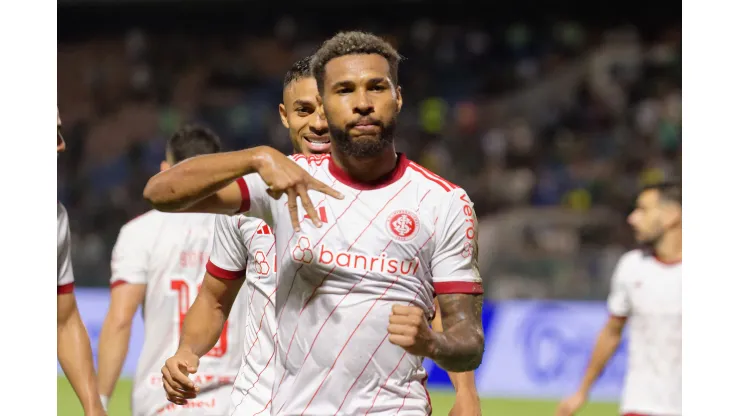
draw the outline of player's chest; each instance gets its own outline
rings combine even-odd
[[[317,228],[306,219],[302,222],[300,233],[291,233],[288,246],[290,254],[285,260],[300,263],[310,263],[318,267],[335,267],[375,271],[394,274],[419,268],[416,264],[408,261],[424,263],[430,256],[434,246],[435,228],[434,210],[420,205],[415,198],[400,198],[392,193],[375,194],[365,193],[357,193],[347,197],[343,200],[332,200],[317,204],[317,211],[322,222],[322,227]],[[305,212],[300,209],[301,218],[305,217]]]
[[[654,268],[641,273],[635,274],[634,278],[630,283],[630,297],[635,314],[648,316],[653,315],[682,315],[682,279],[680,271],[670,269]]]

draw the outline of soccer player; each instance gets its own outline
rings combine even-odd
[[[254,216],[270,219],[275,233],[278,271],[276,305],[278,335],[272,414],[429,414],[431,407],[425,387],[426,374],[421,361],[427,356],[449,371],[466,372],[478,367],[483,353],[483,334],[481,326],[482,286],[477,267],[477,223],[471,203],[465,191],[396,153],[393,141],[395,122],[402,103],[397,73],[400,56],[389,44],[368,33],[346,32],[327,40],[311,61],[320,95],[319,110],[326,116],[331,134],[331,156],[284,156],[273,149],[264,147],[196,158],[151,178],[143,194],[157,209],[175,211],[228,201],[219,190],[241,176],[242,209]],[[174,371],[168,391],[171,400],[179,400],[195,391],[183,372]],[[434,295],[438,300],[444,332],[432,332],[428,323],[434,315]],[[314,225],[305,224],[306,216]]]
[[[238,374],[232,399],[234,407],[232,414],[253,414],[268,410],[273,379],[272,352],[266,346],[275,344],[273,338],[275,325],[274,296],[275,286],[273,265],[277,258],[272,246],[260,249],[253,249],[263,237],[258,234],[261,229],[264,234],[271,234],[270,228],[262,221],[241,215],[217,220],[216,235],[208,269],[212,276],[228,279],[235,275],[241,276],[251,258],[255,269],[260,271],[251,290],[253,300],[257,294],[258,301],[250,303],[251,312],[249,325],[255,327],[247,334],[258,334],[259,339],[247,339],[243,367],[245,374]],[[283,101],[279,106],[279,113],[284,126],[288,128],[295,152],[307,156],[326,153],[330,150],[328,128],[325,118],[318,114],[317,89],[315,80],[310,71],[310,56],[295,63],[284,78]],[[453,414],[475,415],[481,413],[473,372],[461,373],[449,373],[458,394]],[[198,356],[185,344],[169,362],[175,367],[179,361],[197,360]],[[204,288],[195,302],[217,301],[225,297],[223,293],[207,293]],[[235,183],[231,185],[232,208],[236,209],[242,202],[239,184]],[[433,329],[441,331],[441,315],[437,314],[432,323]],[[218,325],[218,319],[212,319],[210,332],[212,340]],[[209,339],[208,335],[192,332],[193,340]],[[217,304],[203,306],[209,310],[219,310]],[[183,334],[191,334],[187,325],[183,327]],[[198,308],[194,306],[188,314],[197,314]],[[199,350],[204,351],[210,344],[206,342]],[[251,352],[258,341],[262,347]],[[270,360],[265,360],[266,353],[270,353]],[[252,285],[253,279],[247,279],[248,284]],[[199,329],[205,329],[206,325],[199,325]],[[224,193],[229,196],[228,188]],[[195,322],[190,318],[186,322]]]
[[[57,302],[57,338],[58,360],[65,374],[81,402],[85,416],[100,415],[105,415],[105,411],[100,401],[96,381],[89,338],[79,313],[73,291],[74,287],[74,277],[71,259],[71,246],[68,213],[62,204],[57,202],[57,231],[58,235],[57,246],[58,273]],[[61,120],[58,112],[58,119],[57,150],[58,154],[65,150],[66,145],[61,133]]]
[[[162,390],[161,366],[176,350],[184,317],[201,286],[220,285],[221,281],[202,280],[211,248],[216,214],[166,214],[156,211],[151,211],[134,219],[122,227],[112,254],[111,298],[109,308],[100,334],[98,354],[99,372],[99,388],[105,403],[114,390],[127,354],[133,316],[141,304],[145,320],[145,338],[134,381],[132,396],[132,412],[134,416],[150,416],[162,413],[175,414],[222,415],[228,410],[233,382],[241,364],[241,346],[245,334],[246,304],[249,300],[244,292],[228,320],[231,304],[223,311],[225,318],[219,322],[215,345],[206,352],[194,381],[202,391],[197,400],[192,400],[185,406],[176,406],[168,402]],[[199,155],[219,152],[221,147],[219,138],[209,130],[198,126],[187,126],[176,132],[168,141],[166,147],[166,160],[161,163],[161,169],[165,170],[188,158]],[[235,297],[239,294],[238,285],[231,295]]]
[[[682,193],[680,184],[666,182],[645,188],[638,197],[636,207],[627,220],[633,228],[636,239],[645,248],[631,251],[622,256],[613,275],[611,291],[607,304],[611,315],[596,341],[594,351],[579,390],[560,404],[557,411],[558,416],[568,416],[574,414],[587,400],[590,389],[621,342],[624,325],[629,320],[629,343],[627,371],[620,410],[624,416],[680,416],[682,411],[682,266]]]

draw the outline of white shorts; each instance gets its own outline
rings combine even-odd
[[[132,416],[226,416],[230,415],[229,408],[231,404],[230,394],[231,396],[232,386],[223,386],[216,389],[208,391],[198,395],[195,399],[188,400],[187,405],[176,405],[167,401],[163,404],[161,400],[156,400],[156,402],[148,405],[144,405],[145,403],[137,403],[135,394],[132,403]],[[144,402],[147,400],[140,400],[140,402]]]

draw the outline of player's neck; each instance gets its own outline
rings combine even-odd
[[[332,158],[335,164],[354,180],[358,182],[368,183],[377,181],[390,173],[396,168],[397,158],[394,145],[390,145],[376,156],[364,158],[360,158],[336,152],[332,152]]]
[[[671,264],[680,262],[682,259],[682,231],[680,227],[678,229],[672,230],[667,232],[655,247],[655,255],[660,261]]]

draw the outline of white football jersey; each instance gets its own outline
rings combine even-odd
[[[355,182],[326,155],[312,156],[295,155],[291,158],[316,178],[335,188],[345,196],[341,201],[310,190],[310,196],[324,225],[318,229],[307,220],[300,204],[301,232],[293,232],[285,195],[277,201],[267,195],[265,182],[255,173],[238,180],[249,214],[271,221],[275,235],[278,272],[276,306],[278,335],[272,405],[272,415],[359,415],[363,414],[404,415],[427,415],[431,410],[422,357],[413,356],[388,341],[387,327],[393,304],[421,306],[432,318],[434,294],[466,293],[475,295],[483,292],[477,267],[476,218],[466,192],[400,155],[396,169],[384,179],[370,186]]]
[[[176,406],[167,401],[161,378],[161,366],[176,352],[179,342],[181,325],[200,288],[211,250],[216,214],[165,213],[151,211],[126,224],[120,231],[111,259],[111,287],[123,283],[147,285],[143,308],[145,339],[135,375],[132,397],[132,412],[134,416],[165,414],[190,414],[221,415],[228,409],[233,382],[240,366],[246,314],[246,290],[240,292],[217,344],[207,355],[201,358],[198,372],[190,377],[201,387],[201,394],[187,406]]]
[[[74,278],[71,257],[71,243],[68,214],[66,210],[62,204],[58,201],[57,206],[57,236],[58,264],[58,287],[57,291],[58,295],[72,292],[74,287]]]
[[[627,253],[620,259],[613,276],[611,292],[608,299],[608,307],[611,314],[628,318],[628,328],[629,340],[627,369],[621,406],[622,413],[631,412],[660,415],[682,415],[682,263],[668,264],[661,262],[651,255],[641,250],[634,250]]]
[[[272,229],[262,220],[241,215],[234,216],[219,216],[216,221],[214,243],[207,269],[212,276],[225,279],[240,278],[246,276],[246,286],[241,290],[249,295],[247,301],[246,334],[244,340],[242,364],[234,384],[229,415],[253,415],[259,413],[268,414],[274,377],[275,338],[276,334],[275,315],[275,269],[276,265],[275,242]]]

